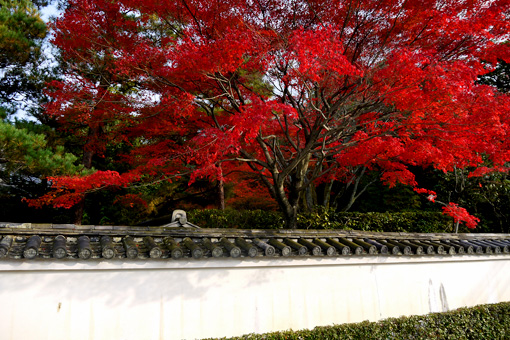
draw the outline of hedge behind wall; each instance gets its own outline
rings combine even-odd
[[[379,232],[415,232],[432,233],[453,232],[453,227],[452,219],[439,212],[417,212],[383,213],[376,212],[364,213],[354,212],[340,213],[329,210],[323,210],[318,212],[298,214],[298,229],[333,229],[356,230]],[[188,220],[202,228],[225,228],[248,229],[277,229],[284,228],[284,221],[281,213],[274,211],[250,210],[243,211],[237,210],[218,210],[209,209],[205,210],[192,210],[187,212]],[[466,228],[462,226],[458,232],[468,232]]]

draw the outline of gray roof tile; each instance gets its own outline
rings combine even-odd
[[[175,221],[165,226],[154,227],[102,226],[80,226],[65,224],[60,224],[0,223],[0,259],[74,259],[79,260],[125,258],[134,260],[139,259],[159,259],[178,260],[182,258],[197,259],[223,258],[284,257],[399,256],[474,256],[483,254],[497,256],[510,253],[510,234],[434,234],[412,233],[381,233],[356,231],[310,230],[248,230],[226,229],[199,229],[180,215],[181,221]]]

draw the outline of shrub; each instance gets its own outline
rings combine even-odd
[[[470,308],[461,308],[450,312],[429,314],[430,315],[392,318],[376,322],[368,322],[354,323],[322,327],[317,327],[312,330],[288,331],[267,333],[258,335],[254,334],[244,335],[239,337],[221,338],[227,340],[236,340],[247,339],[256,340],[260,339],[269,340],[297,339],[301,340],[322,339],[390,339],[398,340],[411,339],[463,339],[510,339],[510,302],[497,303],[499,304],[483,305]]]
[[[284,221],[281,213],[274,211],[250,210],[223,210],[207,209],[205,210],[192,210],[187,213],[188,220],[192,223],[204,228],[225,228],[248,229],[278,229],[284,227]]]
[[[338,213],[335,219],[345,228],[356,230],[379,232],[410,232],[433,233],[452,232],[452,222],[450,218],[439,212],[419,212],[379,213],[372,212],[364,213],[351,212],[349,213]],[[468,231],[463,229],[461,231]]]
[[[439,212],[413,212],[391,213],[379,213],[375,212],[365,213],[354,212],[338,213],[332,210],[321,209],[312,213],[302,213],[298,215],[298,229],[332,229],[355,230],[378,232],[418,232],[429,233],[452,232],[452,226],[451,219]],[[232,210],[228,209],[223,211],[210,209],[211,210],[192,210],[188,212],[188,218],[190,222],[204,228],[226,228],[249,229],[279,229],[284,227],[284,220],[281,213],[274,211],[252,210]]]

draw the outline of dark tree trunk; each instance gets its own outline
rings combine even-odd
[[[299,209],[299,201],[301,195],[306,188],[304,184],[305,180],[305,175],[308,165],[307,158],[286,178],[282,178],[278,176],[279,174],[273,174],[275,181],[278,185],[274,187],[275,197],[284,215],[287,229],[297,229],[297,216]],[[286,179],[287,187],[283,186]]]
[[[83,221],[84,210],[85,206],[85,200],[86,199],[82,198],[79,203],[78,203],[74,206],[73,223],[76,225],[81,225]]]
[[[330,207],[330,202],[332,193],[333,183],[334,185],[334,180],[330,180],[329,182],[325,184],[325,186],[323,196],[323,206],[327,209],[331,208]]]
[[[224,183],[223,179],[219,179],[217,184],[218,198],[218,208],[221,210],[225,210],[225,200],[224,187]]]
[[[216,190],[217,188],[217,197],[218,209],[223,210],[225,210],[225,199],[224,184],[223,173],[222,169],[221,164],[216,166],[218,167],[219,172],[219,178],[217,181]]]
[[[297,215],[299,207],[297,203],[297,201],[295,205],[291,205],[285,212],[286,226],[287,229],[297,229]]]
[[[85,145],[84,144],[84,149],[82,161],[84,168],[88,169],[92,169],[92,159],[94,155],[94,151],[90,149],[90,145],[95,138],[99,138],[97,136],[101,134],[102,130],[100,126],[97,128],[90,128],[89,130],[88,139]],[[80,201],[80,202],[75,205],[74,210],[74,219],[73,223],[77,225],[81,225],[82,224],[85,207],[85,196]]]

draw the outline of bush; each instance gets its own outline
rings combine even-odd
[[[376,213],[372,212],[364,213],[350,212],[352,213],[338,213],[336,219],[339,223],[345,229],[379,232],[411,232],[432,233],[453,232],[453,228],[452,219],[439,212],[422,212]],[[467,231],[466,227],[460,231]]]
[[[453,339],[510,339],[510,302],[497,303],[499,304],[483,305],[470,308],[464,308],[444,313],[436,313],[423,316],[416,316],[392,318],[376,322],[364,322],[321,327],[317,327],[312,330],[288,331],[268,333],[259,335],[253,334],[228,338],[230,340],[250,339],[255,340],[261,339],[270,340],[297,339],[301,340],[316,339],[396,339]]]
[[[284,221],[281,213],[274,211],[250,210],[225,210],[207,209],[205,210],[192,210],[187,212],[187,217],[190,222],[202,228],[224,228],[247,229],[279,229],[284,227]]]
[[[391,213],[378,213],[374,212],[366,213],[353,212],[341,213],[334,212],[333,210],[320,209],[316,212],[310,213],[302,213],[298,215],[298,229],[327,229],[354,230],[378,232],[416,232],[431,233],[452,232],[452,223],[450,218],[439,212],[413,212]],[[211,210],[192,210],[187,213],[190,222],[204,228],[226,228],[249,229],[277,229],[284,228],[284,220],[281,212],[257,210]],[[466,231],[461,229],[460,232]]]

